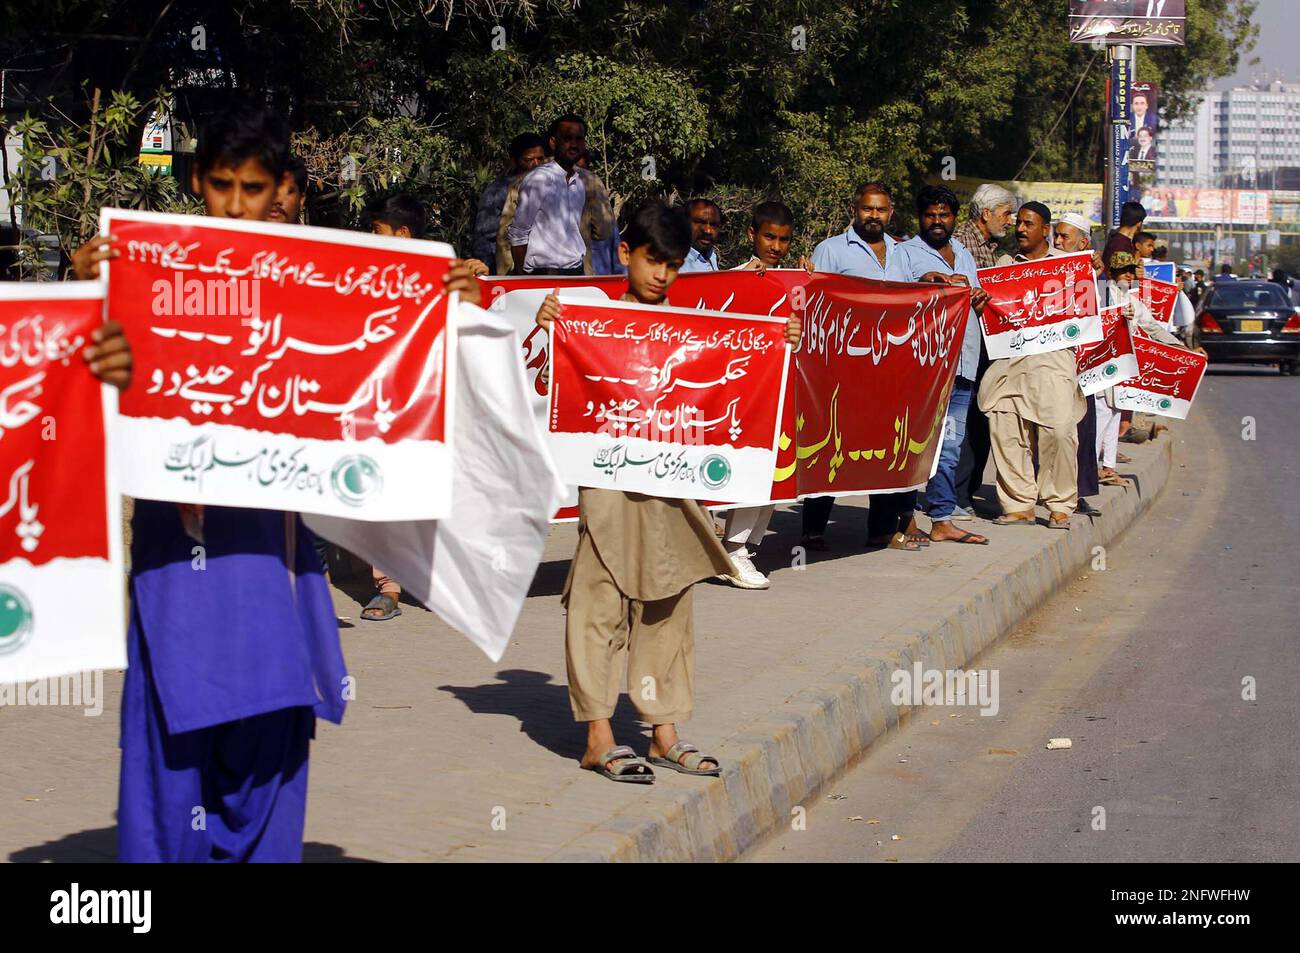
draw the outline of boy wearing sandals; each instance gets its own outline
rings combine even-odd
[[[581,488],[578,544],[564,591],[566,618],[566,657],[571,705],[576,721],[587,722],[587,742],[580,766],[618,782],[651,783],[653,770],[628,747],[617,745],[610,722],[620,693],[620,658],[626,651],[628,694],[642,719],[654,726],[648,760],[653,764],[692,775],[718,776],[719,761],[678,738],[676,724],[689,718],[694,706],[694,650],[692,585],[732,567],[714,532],[712,518],[698,501],[663,498],[605,489]],[[691,227],[681,212],[654,201],[637,211],[624,232],[618,254],[628,273],[627,300],[647,305],[662,304],[691,246]],[[548,331],[562,307],[553,293],[540,307],[536,322]],[[787,323],[786,340],[798,343],[802,321],[792,317]]]

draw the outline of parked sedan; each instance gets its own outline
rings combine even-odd
[[[1198,344],[1203,347],[1212,363],[1278,364],[1282,374],[1293,374],[1300,366],[1300,309],[1293,306],[1285,289],[1277,284],[1259,279],[1216,282],[1204,296],[1198,308],[1196,322]]]

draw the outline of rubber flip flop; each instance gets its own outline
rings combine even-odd
[[[389,594],[379,593],[364,607],[360,618],[365,621],[388,621],[403,613],[396,599]],[[365,611],[372,609],[384,610],[382,615],[365,616]]]
[[[962,544],[983,545],[989,545],[990,541],[986,538],[979,539],[975,538],[981,535],[971,532],[965,532],[962,536],[951,539],[938,540],[935,542],[949,542]]]

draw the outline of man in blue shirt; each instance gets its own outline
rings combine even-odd
[[[906,280],[968,286],[972,289],[971,304],[958,354],[956,377],[946,414],[944,438],[936,471],[926,488],[927,510],[932,522],[930,540],[977,544],[989,543],[984,536],[958,529],[951,520],[957,506],[955,478],[965,431],[965,423],[974,390],[980,355],[981,331],[978,317],[988,300],[978,281],[976,264],[970,251],[952,237],[959,204],[955,194],[945,186],[926,186],[917,196],[918,235],[896,248]]]
[[[896,253],[897,243],[886,231],[894,210],[892,194],[886,186],[877,182],[866,182],[856,189],[851,205],[854,220],[844,232],[823,240],[815,249],[812,258],[815,270],[820,272],[854,275],[870,279],[902,281],[908,280],[902,269],[902,262]]]
[[[679,271],[683,273],[711,271],[721,270],[715,245],[724,223],[720,207],[712,199],[698,198],[691,201],[687,207],[687,216],[691,226],[691,246]]]
[[[473,256],[482,261],[495,273],[497,252],[497,235],[504,204],[511,183],[546,161],[545,140],[537,133],[525,132],[515,137],[508,146],[511,163],[510,171],[496,178],[484,189],[476,212],[472,248]]]
[[[903,281],[909,280],[903,269],[903,262],[897,251],[898,244],[886,231],[895,209],[889,188],[878,182],[866,182],[856,188],[851,204],[853,220],[847,229],[820,242],[811,257],[816,272],[849,275],[878,280]],[[868,544],[912,551],[920,549],[922,544],[915,533],[908,532],[915,503],[915,492],[898,494],[878,494],[872,497],[868,523]],[[803,545],[807,548],[821,550],[826,548],[824,533],[834,502],[833,496],[807,498],[802,505]]]

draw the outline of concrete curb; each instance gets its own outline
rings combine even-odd
[[[1145,447],[1134,452],[1133,486],[1105,493],[1103,516],[1094,521],[1077,518],[1072,531],[1044,536],[1042,547],[996,579],[975,581],[965,599],[945,615],[898,633],[903,648],[845,659],[829,680],[805,689],[739,736],[731,737],[721,781],[615,817],[552,854],[548,860],[567,862],[618,861],[724,861],[737,859],[791,817],[792,808],[810,798],[911,713],[890,703],[890,674],[919,660],[925,669],[962,669],[1017,625],[1093,560],[1094,547],[1111,545],[1150,506],[1171,475],[1173,440],[1167,437],[1147,452]]]

